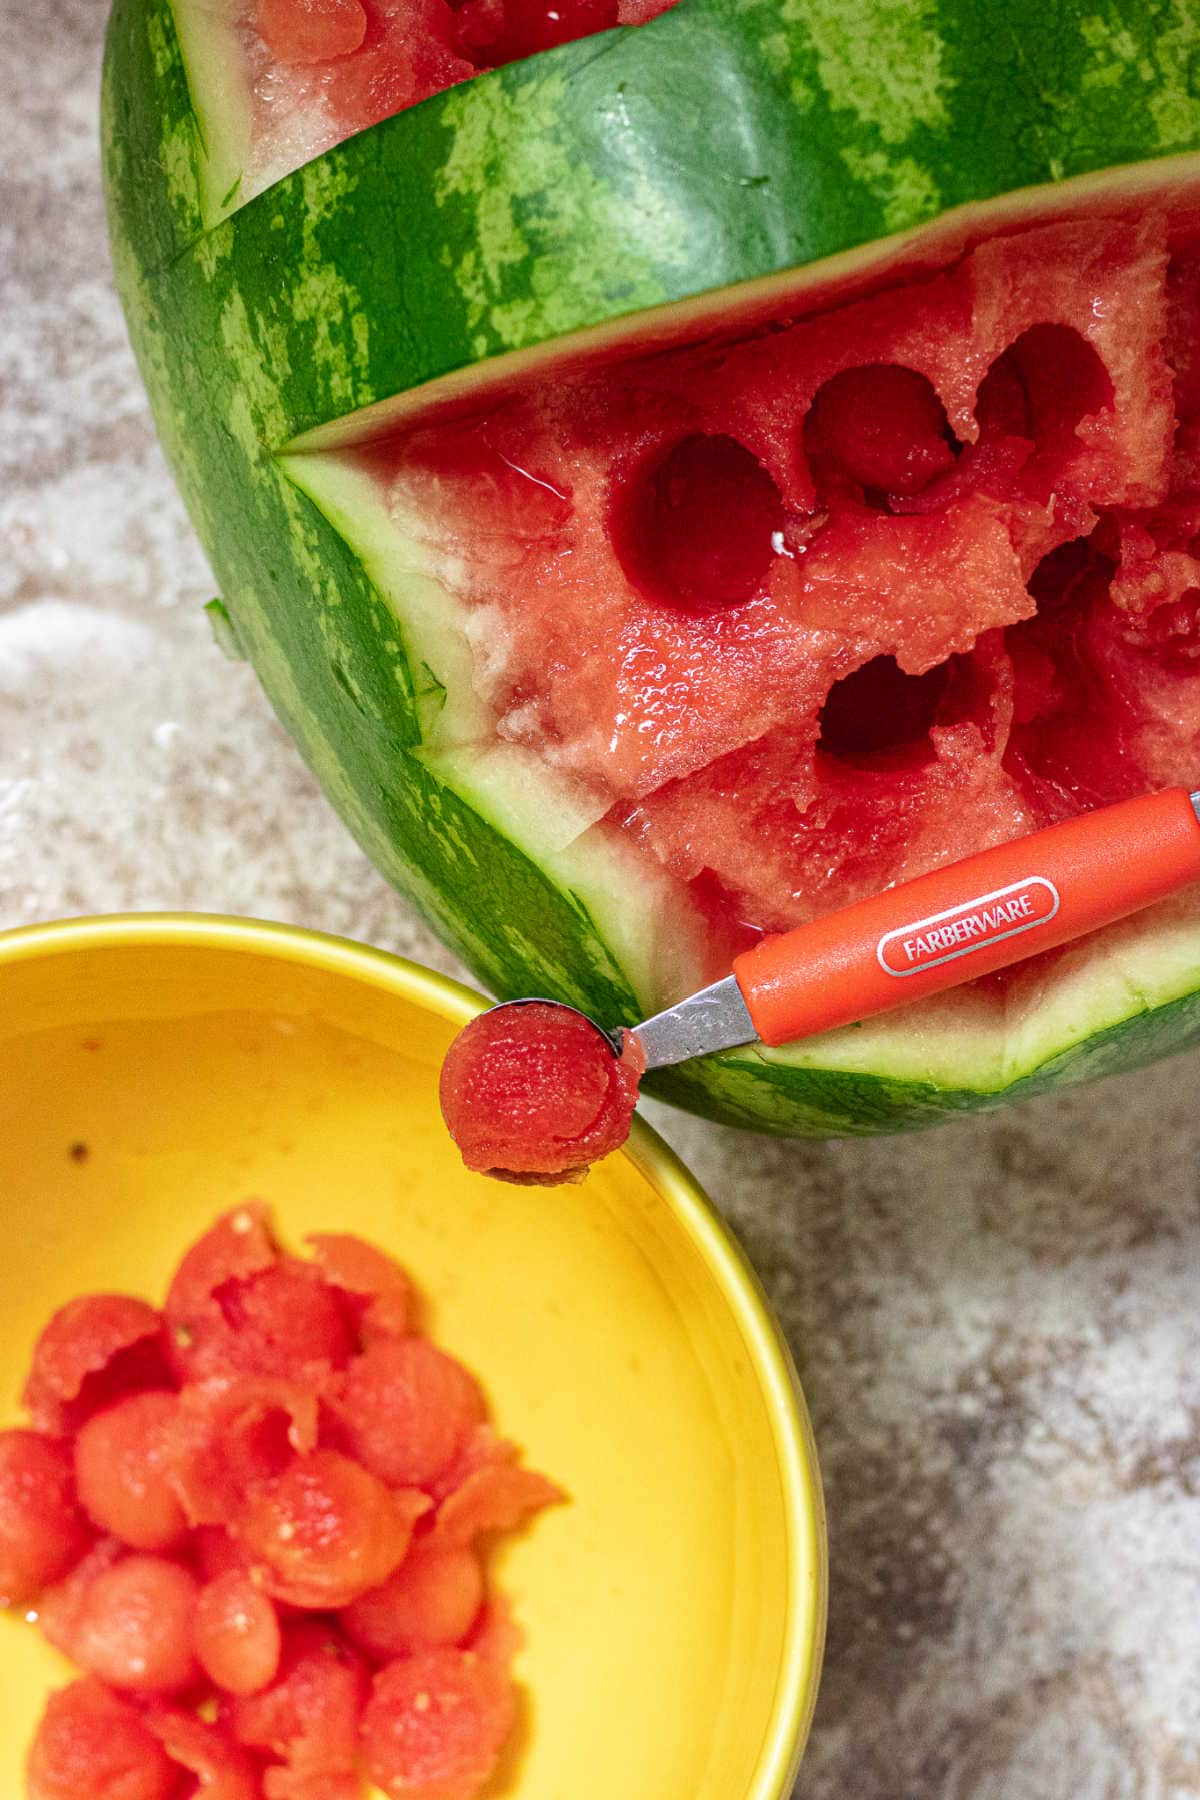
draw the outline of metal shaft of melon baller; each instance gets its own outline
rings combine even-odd
[[[631,1029],[649,1070],[757,1041],[777,1045],[853,1023],[973,979],[1069,942],[1142,909],[1200,879],[1200,793],[1178,787],[1108,806],[981,852],[760,943],[736,959],[731,974]],[[619,1054],[625,1034],[604,1032]]]

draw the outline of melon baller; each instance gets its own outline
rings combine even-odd
[[[761,942],[738,957],[729,975],[631,1028],[609,1029],[588,1018],[618,1057],[631,1052],[649,1071],[754,1042],[775,1046],[862,1020],[1019,962],[1122,919],[1200,879],[1200,792],[1179,787],[1115,803],[973,855]],[[500,1006],[531,1004],[516,999]]]

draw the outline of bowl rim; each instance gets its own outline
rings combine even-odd
[[[810,1732],[822,1668],[828,1603],[828,1550],[822,1482],[811,1419],[787,1341],[752,1263],[714,1203],[672,1149],[645,1120],[637,1116],[624,1151],[681,1220],[719,1284],[752,1351],[759,1384],[769,1411],[786,1508],[793,1527],[786,1578],[790,1597],[787,1631],[768,1725],[755,1774],[741,1800],[788,1800]],[[461,1027],[491,1002],[487,996],[450,977],[395,953],[337,935],[287,923],[218,913],[163,911],[85,915],[0,929],[0,968],[74,952],[149,945],[243,951],[338,974],[415,1003]]]

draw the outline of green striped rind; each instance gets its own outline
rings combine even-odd
[[[203,229],[199,175],[204,156],[204,145],[187,78],[169,0],[139,0],[139,4],[115,7],[110,21],[106,51],[103,105],[105,176],[123,225],[116,243],[126,246],[138,271],[161,267],[198,239]]]
[[[106,169],[115,266],[135,347],[168,454],[223,587],[225,606],[270,698],[341,813],[373,859],[489,984],[501,988],[515,968],[542,968],[544,982],[621,1018],[637,1008],[632,989],[591,923],[585,900],[564,889],[418,761],[420,679],[410,673],[394,614],[365,577],[356,555],[261,447],[280,420],[277,388],[262,364],[230,262],[189,255],[148,274],[144,257],[166,214],[162,180],[152,206],[145,201],[145,140],[130,123],[131,95],[148,118],[157,92],[154,47],[170,14],[136,0],[114,12],[104,90]],[[164,115],[164,132],[176,133],[183,114]]]
[[[649,309],[792,269],[927,223],[950,209],[1036,185],[1200,147],[1200,15],[1189,0],[1131,0],[1093,7],[1072,0],[711,0],[688,0],[650,25],[577,42],[455,88],[343,144],[239,210],[196,255],[230,257],[257,338],[280,358],[280,408],[285,439],[464,367]],[[119,88],[157,115],[158,92],[126,79],[127,43],[147,0],[119,0],[114,48],[123,68]],[[145,124],[128,147],[144,184],[162,184],[151,130]],[[126,217],[144,270],[162,261],[163,233],[141,240],[142,199]],[[177,94],[168,82],[163,117],[178,131]],[[188,221],[180,216],[169,255],[188,242]],[[313,212],[314,167],[323,202]]]
[[[766,1058],[721,1057],[719,1078],[712,1082],[699,1065],[688,1065],[655,1078],[655,1095],[733,1125],[782,1136],[863,1136],[928,1128],[956,1115],[995,1109],[1014,1101],[1138,1068],[1200,1044],[1200,992],[1194,992],[1106,1027],[1066,1049],[1050,1054],[1030,1073],[997,1087],[971,1087],[813,1067],[801,1070]],[[964,1075],[968,1075],[971,1056],[970,1035],[964,1032]],[[1200,983],[1200,934],[1197,938],[1197,978]]]
[[[897,1],[691,0],[650,27],[568,47],[439,97],[329,154],[205,231],[197,170],[205,149],[164,0],[116,0],[105,81],[106,168],[118,281],[165,445],[218,576],[238,637],[320,781],[370,855],[496,993],[554,992],[612,1021],[637,1016],[648,972],[616,961],[605,868],[542,867],[420,756],[429,677],[410,656],[398,614],[366,577],[359,554],[288,477],[274,453],[297,435],[454,370],[531,350],[632,313],[639,339],[654,308],[766,276],[934,219],[942,209],[1004,190],[1200,145],[1200,107],[1188,74],[1200,47],[1183,5],[1131,5],[1081,18],[1078,6],[950,0],[932,8]],[[997,1058],[993,1031],[968,1013],[923,1063],[900,1035],[869,1031],[777,1057],[744,1052],[659,1078],[660,1093],[734,1123],[799,1134],[896,1129],[1141,1062],[1196,1038],[1200,956],[1137,994],[1103,1000],[1024,1038],[1018,1067]],[[623,904],[649,913],[657,902],[630,885]]]

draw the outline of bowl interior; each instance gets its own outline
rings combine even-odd
[[[491,1794],[539,1800],[773,1800],[786,1793],[815,1692],[824,1602],[819,1485],[801,1402],[753,1284],[695,1189],[648,1131],[581,1185],[549,1191],[496,1184],[464,1173],[439,1124],[435,1089],[440,1056],[473,1005],[463,991],[390,958],[298,933],[214,921],[97,922],[0,938],[0,1282],[0,1414],[12,1420],[31,1344],[50,1311],[80,1291],[123,1288],[159,1299],[178,1253],[221,1210],[251,1195],[268,1200],[285,1241],[322,1228],[362,1232],[395,1253],[415,1275],[435,1337],[481,1373],[497,1425],[572,1496],[493,1561],[528,1639],[517,1668],[525,1707],[520,1737]],[[49,1684],[61,1683],[66,1667],[20,1618],[0,1618],[0,1793],[18,1795],[23,1750]]]

